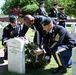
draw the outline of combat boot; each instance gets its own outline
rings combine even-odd
[[[66,67],[60,66],[59,67],[53,70],[52,73],[54,74],[58,74],[59,75],[67,72],[67,71]]]

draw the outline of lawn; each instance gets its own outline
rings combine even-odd
[[[66,27],[66,28],[70,33],[71,31],[71,27]]]
[[[47,66],[45,66],[45,68],[42,69],[33,69],[33,68],[28,68],[26,69],[26,73],[24,75],[54,75],[54,74],[51,73],[51,72],[53,68],[56,68],[57,66],[56,62],[54,61],[53,57],[51,58],[51,62]],[[28,38],[31,39],[31,41],[33,41],[34,32],[30,28],[26,35]],[[7,70],[6,72],[1,72],[0,75],[19,75],[20,74],[12,73],[12,72],[8,72]],[[67,68],[67,73],[61,75],[72,75],[72,68]],[[0,42],[0,48],[4,47],[1,45],[1,42]],[[70,31],[70,28],[67,28]],[[55,75],[56,75],[56,74]]]

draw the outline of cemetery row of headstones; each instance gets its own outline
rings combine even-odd
[[[1,22],[0,20],[0,41],[2,39],[3,29],[4,27],[8,25],[8,22]]]

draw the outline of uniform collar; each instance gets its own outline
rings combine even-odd
[[[13,27],[13,28],[17,28],[15,27],[17,26]]]
[[[49,32],[50,33],[52,33],[53,29],[53,27],[52,27]]]

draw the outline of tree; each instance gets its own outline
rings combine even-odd
[[[31,14],[35,13],[33,12],[36,11],[37,7],[38,8],[34,2],[34,0],[29,0],[31,1],[27,0],[6,0],[4,5],[2,6],[2,10],[4,14],[9,14],[8,10],[11,9],[20,7],[22,10],[22,14],[26,14],[32,12]],[[6,6],[7,6],[7,7],[6,8]]]
[[[34,0],[6,0],[4,5],[2,6],[2,10],[4,14],[8,14],[8,9],[13,8],[17,8],[19,6],[22,10],[22,14],[28,14],[29,13],[33,15],[38,7],[34,1]],[[45,3],[45,7],[48,14],[49,12],[49,11],[52,6],[54,2],[58,2],[58,8],[63,7],[65,8],[65,11],[68,16],[76,16],[76,0],[43,0]],[[41,0],[36,0],[39,4]]]
[[[73,12],[75,19],[76,17],[76,0],[73,0],[72,5],[73,10],[71,11]]]

